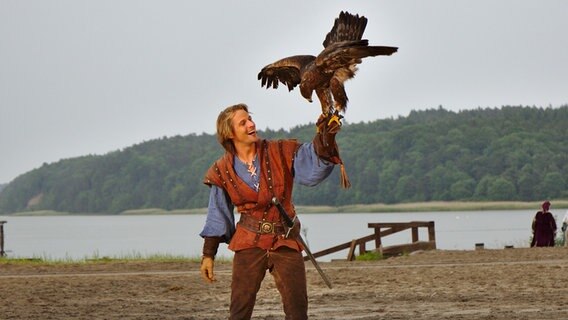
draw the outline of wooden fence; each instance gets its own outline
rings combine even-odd
[[[436,249],[435,228],[434,221],[415,221],[405,223],[401,222],[383,223],[368,223],[368,227],[374,229],[374,233],[367,236],[352,240],[318,252],[313,253],[314,257],[317,258],[349,248],[347,259],[349,261],[355,260],[355,252],[358,245],[360,255],[367,253],[367,242],[374,242],[375,247],[374,251],[380,252],[384,256],[390,256],[404,253],[408,253],[419,250],[431,250]],[[382,238],[395,233],[403,231],[411,229],[412,243],[396,245],[385,247],[382,244]],[[428,228],[428,241],[419,241],[419,228]],[[304,259],[309,260],[306,256]]]

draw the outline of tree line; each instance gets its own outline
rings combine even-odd
[[[299,205],[325,205],[338,206],[352,204],[417,202],[428,201],[484,201],[507,200],[532,201],[548,198],[568,198],[568,105],[557,108],[510,106],[453,112],[442,108],[411,112],[409,116],[357,123],[346,123],[336,138],[352,185],[351,189],[341,189],[339,182],[339,170],[334,170],[333,175],[316,188],[297,186],[294,191],[295,203]],[[208,200],[208,188],[201,182],[205,171],[224,152],[213,134],[166,137],[141,143],[103,155],[88,155],[43,165],[14,179],[0,193],[0,214],[32,210],[51,210],[79,213],[119,213],[125,210],[142,208],[185,209],[206,207]],[[314,123],[287,129],[259,131],[261,137],[270,139],[296,138],[304,142],[310,142],[315,132]]]

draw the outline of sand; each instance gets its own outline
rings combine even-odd
[[[307,269],[310,319],[554,319],[568,319],[568,248],[516,248],[512,249],[461,251],[433,250],[371,262],[355,262],[337,261],[320,263],[333,284],[333,289],[327,288],[310,262],[306,263]],[[0,319],[227,319],[231,268],[228,262],[216,264],[217,281],[211,285],[202,281],[199,274],[199,264],[190,262],[124,262],[50,265],[18,264],[0,263]],[[259,293],[253,319],[284,319],[279,296],[271,276],[267,276]]]

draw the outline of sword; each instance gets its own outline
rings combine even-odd
[[[309,248],[299,233],[297,239],[301,244],[304,248],[305,253],[311,261],[325,283],[331,290],[332,287],[331,282],[321,268],[315,259]],[[294,217],[294,220],[291,219],[277,198],[273,196],[272,202],[277,208],[285,223],[288,229],[287,236],[294,226],[295,224],[296,217]]]

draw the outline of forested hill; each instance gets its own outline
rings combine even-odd
[[[442,108],[423,111],[413,111],[406,117],[353,124],[345,124],[338,136],[338,143],[352,186],[351,190],[340,189],[338,170],[317,188],[296,187],[294,198],[297,205],[341,205],[361,203],[390,203],[444,200],[515,200],[530,201],[552,198],[568,197],[568,105],[559,108],[507,107],[451,112]],[[49,164],[19,176],[0,192],[0,214],[31,210],[51,210],[90,213],[117,213],[128,209],[151,208],[177,209],[206,207],[208,200],[208,189],[202,182],[203,173],[222,152],[214,135],[201,134],[158,139],[142,143],[104,155],[90,155]],[[289,131],[264,131],[260,133],[263,138],[295,137],[302,141],[310,141],[314,133],[314,124],[295,127]]]

